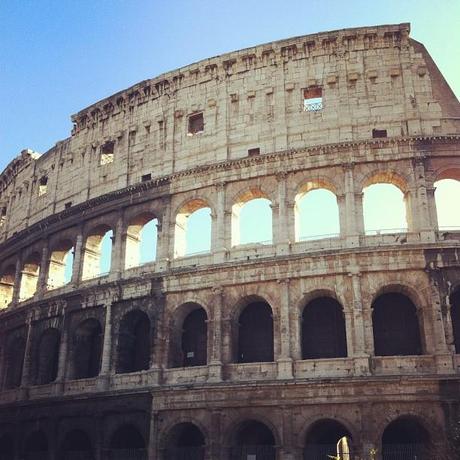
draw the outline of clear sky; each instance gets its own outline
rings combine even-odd
[[[424,43],[457,95],[460,96],[460,0],[348,0],[267,0],[261,1],[177,0],[0,0],[0,171],[25,147],[43,153],[57,141],[70,136],[70,115],[99,100],[140,81],[208,57],[274,40],[333,29],[390,23],[412,22],[412,37]]]

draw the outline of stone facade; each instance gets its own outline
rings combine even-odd
[[[392,446],[423,450],[426,459],[447,459],[448,428],[459,414],[460,330],[460,232],[439,230],[433,183],[446,178],[460,180],[460,105],[423,46],[409,37],[408,23],[328,32],[285,40],[211,58],[143,82],[99,102],[73,116],[73,134],[43,155],[24,150],[0,175],[0,340],[0,459],[143,459],[320,459],[323,445],[347,439],[354,459],[390,458]],[[402,233],[365,234],[362,189],[374,183],[394,183],[405,195],[408,229]],[[313,189],[327,189],[337,196],[340,235],[301,241],[297,235],[296,199]],[[236,207],[261,196],[272,202],[272,244],[238,244]],[[211,245],[208,253],[188,255],[183,247],[188,215],[204,206],[211,209]],[[155,260],[141,265],[137,253],[143,225],[157,218],[158,234]],[[109,231],[113,234],[110,272],[98,273],[101,240]],[[63,267],[69,250],[73,253],[72,274],[65,280]],[[315,323],[317,331],[308,328],[310,310]]]

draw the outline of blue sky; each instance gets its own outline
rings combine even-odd
[[[374,2],[355,0],[251,1],[187,0],[97,0],[0,0],[0,170],[25,147],[44,152],[57,141],[70,136],[70,115],[103,98],[140,81],[204,58],[274,40],[327,30],[367,25],[406,22],[412,22],[412,37],[424,43],[456,93],[460,96],[460,0],[393,0]]]

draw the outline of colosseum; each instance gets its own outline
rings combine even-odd
[[[42,155],[25,149],[0,174],[0,460],[73,460],[328,460],[440,460],[458,458],[456,430],[460,419],[460,228],[444,228],[439,221],[435,183],[460,180],[460,104],[423,45],[409,37],[409,23],[333,31],[292,38],[214,57],[141,82],[72,115],[72,134]],[[402,228],[371,229],[366,219],[366,194],[382,183],[399,192],[406,219]],[[329,200],[319,213],[305,215],[302,203],[317,192]],[[331,232],[310,235],[308,227],[323,222],[338,222]],[[263,239],[248,236],[248,230],[262,230]],[[264,211],[247,212],[255,202]]]

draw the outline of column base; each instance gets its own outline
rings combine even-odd
[[[29,398],[29,387],[23,387],[21,386],[18,391],[18,399],[23,400],[28,400]]]
[[[286,255],[290,254],[291,250],[291,244],[288,242],[281,242],[276,244],[276,255]]]
[[[207,381],[210,382],[214,383],[221,382],[222,380],[222,363],[218,361],[214,361],[209,364],[208,369],[208,376]]]
[[[448,354],[436,354],[435,357],[435,361],[436,369],[437,373],[442,374],[453,374],[456,372],[455,367],[453,356],[454,355]]]
[[[216,251],[215,250],[213,257],[213,262],[216,263],[216,264],[225,262],[227,258],[227,250],[225,249],[220,249]]]
[[[359,247],[360,245],[360,236],[358,235],[353,235],[351,236],[346,236],[345,241],[346,247],[349,248]]]
[[[64,390],[65,386],[64,384],[64,380],[59,380],[55,382],[54,390],[54,394],[57,396],[60,396],[64,394]]]
[[[354,357],[353,359],[354,367],[354,374],[357,376],[367,376],[371,374],[370,369],[370,360],[369,356],[365,355],[361,355],[363,356]]]
[[[96,388],[101,391],[106,391],[109,389],[110,383],[110,375],[108,374],[104,374],[106,375],[101,375],[99,376],[96,384]]]
[[[278,360],[277,361],[277,379],[282,380],[293,379],[293,362],[291,358],[282,358]]]
[[[432,243],[436,242],[436,236],[434,231],[432,230],[421,230],[420,233],[420,238],[421,242],[426,243]]]

